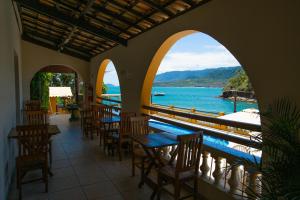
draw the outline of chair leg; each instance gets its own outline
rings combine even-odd
[[[118,147],[117,148],[119,156],[119,161],[122,161],[122,157],[121,146],[122,144],[120,140],[118,142]]]
[[[142,159],[141,163],[142,161],[141,166],[141,180],[139,184],[139,188],[141,188],[143,186],[145,178],[145,165],[144,167],[145,161],[143,157]]]
[[[162,187],[162,178],[160,174],[158,172],[157,179],[158,177],[157,182],[158,184],[156,192],[157,198],[155,199],[160,200],[160,198]]]
[[[21,183],[22,185],[21,180],[21,175],[22,177],[20,169],[17,167],[17,187],[19,191],[18,190],[19,194],[19,200],[23,199],[22,198],[22,186]]]
[[[193,197],[194,195],[194,200],[196,200],[198,195],[198,179],[196,176],[194,179],[194,190],[193,193],[194,191]]]
[[[50,167],[52,167],[52,163],[53,159],[52,154],[52,141],[50,141],[49,146],[49,157],[50,163]]]
[[[179,180],[175,180],[174,185],[174,198],[175,200],[179,200],[180,198],[180,184]]]
[[[133,153],[132,156],[132,176],[135,176],[135,157]]]
[[[49,171],[47,164],[45,164],[43,170],[42,174],[43,172],[43,180],[45,184],[45,192],[48,192],[48,169]]]
[[[20,189],[20,171],[18,167],[17,168],[16,176],[17,180],[17,189]]]

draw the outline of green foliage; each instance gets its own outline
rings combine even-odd
[[[52,77],[53,79],[53,74],[51,73],[39,72],[37,73],[36,73],[31,82],[30,88],[31,98],[33,100],[41,100],[41,106],[45,108],[48,108],[49,104],[49,87],[51,83]]]
[[[256,141],[260,141],[263,145],[264,159],[262,163],[252,163],[248,160],[242,160],[239,164],[248,165],[252,165],[251,168],[262,173],[262,177],[260,180],[261,185],[257,185],[263,190],[262,194],[252,191],[251,188],[246,188],[253,192],[248,199],[256,199],[273,200],[278,199],[283,200],[296,199],[300,199],[300,123],[300,111],[295,104],[284,98],[273,103],[266,112],[262,114],[263,132],[255,138]]]
[[[228,81],[225,85],[223,90],[225,91],[234,90],[246,92],[253,92],[253,89],[251,84],[247,75],[243,69],[239,69],[241,70],[237,71],[236,75],[228,80]]]
[[[108,90],[108,86],[106,84],[102,83],[102,94],[106,94]]]
[[[53,77],[51,81],[50,85],[54,87],[71,87],[72,93],[74,94],[76,93],[75,88],[75,74],[73,73],[52,73],[53,75]]]
[[[40,72],[36,73],[31,82],[30,89],[31,100],[41,100],[42,104],[42,107],[47,108],[49,107],[49,88],[50,86],[55,87],[63,87],[63,86],[67,87],[71,87],[72,93],[74,94],[76,93],[75,88],[75,74],[73,73],[53,73],[43,72]]]

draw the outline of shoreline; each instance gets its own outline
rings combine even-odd
[[[236,97],[236,100],[239,102],[241,102],[254,103],[252,104],[256,103],[257,105],[257,100],[255,99],[243,97]],[[221,96],[218,97],[226,100],[234,101],[234,97],[226,97],[228,98]]]

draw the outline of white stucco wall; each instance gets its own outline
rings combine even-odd
[[[12,127],[16,126],[16,109],[15,88],[15,77],[14,54],[18,55],[19,61],[19,75],[21,74],[21,57],[20,38],[15,15],[14,15],[11,1],[1,1],[0,6],[0,22],[1,26],[0,33],[0,93],[0,103],[1,109],[0,116],[0,199],[6,199],[7,192],[8,190],[11,177],[15,168],[15,148],[14,141],[8,139],[7,136]],[[20,99],[17,101],[22,102],[22,93],[20,93]],[[19,80],[22,78],[19,76]]]
[[[123,108],[127,110],[138,111],[140,107],[140,96],[143,83],[147,70],[153,56],[162,43],[169,37],[178,32],[186,30],[195,30],[203,32],[213,37],[225,46],[239,61],[249,75],[259,101],[260,108],[262,109],[271,102],[278,97],[286,96],[293,100],[300,106],[299,79],[300,69],[298,66],[298,56],[300,48],[299,27],[300,20],[299,16],[300,1],[294,1],[290,0],[284,1],[276,0],[252,1],[248,0],[244,1],[236,0],[214,0],[198,8],[151,30],[129,41],[128,47],[119,46],[92,59],[90,66],[90,71],[91,83],[95,85],[98,69],[103,59],[108,58],[112,60],[118,73],[121,87],[122,95]]]
[[[30,99],[30,83],[35,73],[44,67],[51,65],[63,65],[69,67],[73,69],[77,72],[84,82],[89,82],[89,62],[64,54],[58,52],[53,50],[49,49],[25,41],[21,41],[23,54],[22,58],[23,74],[22,73],[23,81],[23,88],[24,100]]]

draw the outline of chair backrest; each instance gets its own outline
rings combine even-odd
[[[131,130],[131,125],[130,120],[131,118],[136,116],[136,113],[132,112],[121,112],[120,115],[120,120],[121,118],[120,125],[120,134],[121,138],[123,136],[129,135]]]
[[[112,107],[110,106],[105,105],[101,104],[97,105],[94,105],[93,108],[93,117],[94,119],[105,118],[112,118],[113,116]]]
[[[178,136],[177,139],[179,142],[178,149],[178,153],[176,167],[176,172],[177,174],[181,172],[188,171],[192,169],[194,169],[197,174],[200,161],[201,151],[202,146],[203,142],[203,134],[199,132],[196,133]]]
[[[26,101],[24,106],[24,110],[27,111],[36,111],[41,109],[41,102],[38,100],[28,100],[30,101]]]
[[[113,116],[113,111],[112,106],[104,106],[102,112],[102,117],[105,118],[112,118]]]
[[[147,116],[142,116],[138,117],[131,117],[130,120],[131,131],[130,132],[132,136],[135,136],[147,134],[149,133],[149,119],[151,119]]]
[[[102,110],[104,109],[104,105],[100,104],[98,105],[92,105],[92,118],[93,120],[97,120],[101,118],[102,116]]]
[[[25,125],[21,126],[17,126],[18,137],[17,138],[18,140],[19,156],[24,155],[42,155],[47,154],[44,156],[47,156],[49,142],[48,127],[47,125]]]
[[[89,106],[85,107],[80,110],[81,118],[92,117],[92,115],[93,107]]]
[[[48,124],[49,120],[48,118],[48,114],[47,111],[43,110],[39,110],[37,111],[25,111],[25,123],[28,125],[44,125]]]

